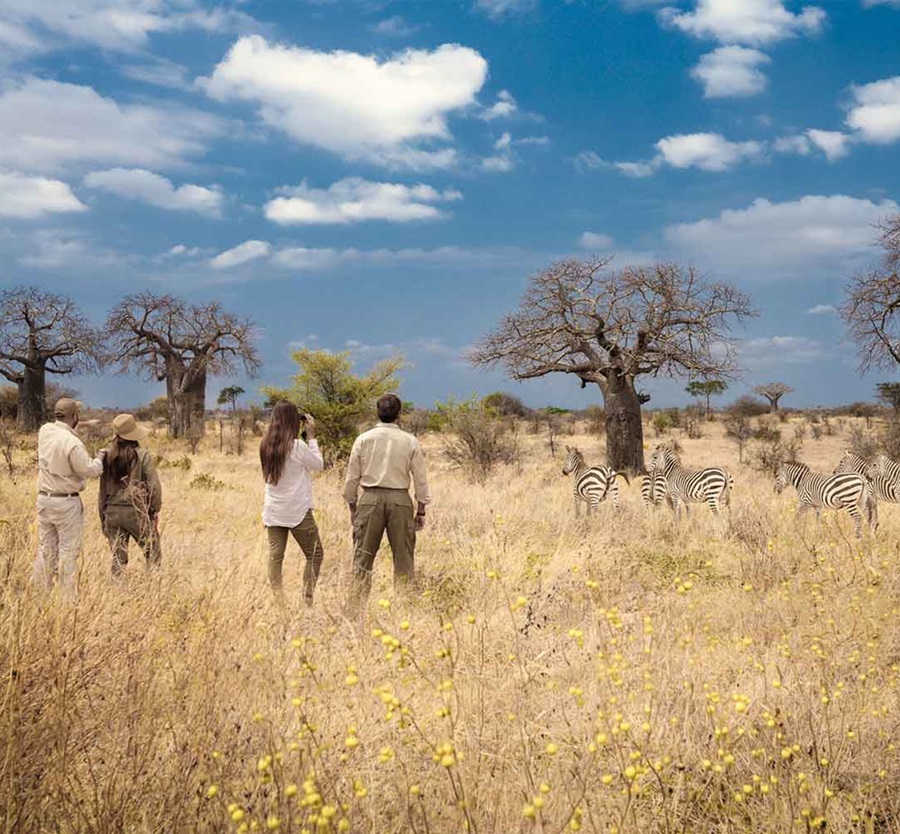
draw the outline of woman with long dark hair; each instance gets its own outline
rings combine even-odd
[[[131,414],[119,414],[114,419],[112,425],[115,436],[105,454],[98,495],[99,508],[102,526],[112,551],[112,574],[119,576],[128,562],[129,541],[133,538],[143,550],[149,568],[160,564],[161,556],[158,517],[162,502],[162,492],[153,457],[148,450],[140,448],[140,441],[149,436],[149,431],[138,424]]]
[[[312,513],[313,503],[311,472],[323,470],[324,463],[315,438],[315,422],[311,415],[301,415],[295,405],[285,400],[275,404],[269,425],[260,443],[260,462],[266,485],[263,512],[263,522],[266,527],[269,545],[268,582],[273,589],[280,594],[282,585],[282,566],[289,532],[298,543],[306,559],[303,583],[304,600],[311,605],[324,554],[316,522]],[[304,428],[305,440],[299,438],[301,424]]]

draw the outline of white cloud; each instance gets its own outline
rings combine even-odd
[[[281,189],[281,195],[265,205],[266,218],[283,225],[296,224],[345,224],[371,220],[403,222],[440,219],[445,214],[434,204],[461,199],[461,193],[451,189],[440,191],[426,184],[408,186],[394,183],[372,182],[357,178],[339,180],[326,189],[310,188],[305,182],[298,187]]]
[[[77,43],[94,45],[110,50],[131,51],[144,47],[151,34],[195,29],[206,31],[236,31],[250,27],[253,19],[235,9],[209,8],[197,0],[4,0],[0,6],[0,39],[24,49],[33,50]]]
[[[0,172],[0,217],[32,219],[55,213],[67,213],[84,211],[88,208],[75,196],[68,185],[60,180],[28,176],[14,172]]]
[[[764,149],[759,142],[751,141],[736,143],[725,139],[721,134],[711,133],[697,133],[670,136],[659,140],[656,144],[659,154],[658,160],[674,167],[683,169],[693,167],[712,172],[725,171],[746,160],[758,157]]]
[[[222,193],[217,187],[211,188],[190,184],[186,184],[176,188],[169,179],[144,169],[132,169],[116,168],[90,173],[85,177],[84,183],[87,187],[104,190],[126,199],[141,201],[160,208],[178,211],[192,211],[203,215],[220,216],[224,199]]]
[[[885,144],[900,140],[900,75],[863,85],[854,86],[851,91],[855,102],[850,108],[845,122],[857,132],[862,140],[872,143]]]
[[[807,314],[814,315],[819,315],[832,314],[837,312],[836,308],[830,304],[817,304],[807,310]]]
[[[649,162],[633,162],[623,161],[613,163],[613,167],[625,175],[637,178],[645,178],[653,175],[657,169],[659,164],[658,160],[652,160]]]
[[[534,259],[534,254],[515,248],[466,248],[455,246],[446,246],[429,249],[413,248],[364,250],[353,248],[338,249],[330,248],[310,248],[299,246],[286,246],[271,255],[271,263],[286,270],[303,271],[315,271],[329,269],[343,264],[366,263],[385,265],[404,263],[436,264],[441,263],[469,263],[479,266],[492,263],[520,263]]]
[[[774,151],[778,153],[790,153],[803,156],[809,155],[812,150],[812,145],[809,138],[803,134],[794,134],[775,139],[772,146]]]
[[[722,272],[760,279],[780,278],[785,276],[808,277],[820,274],[822,269],[841,272],[870,258],[876,233],[875,224],[886,215],[897,213],[898,205],[889,199],[878,203],[843,195],[823,196],[808,195],[794,201],[775,203],[761,197],[744,209],[722,211],[717,217],[670,226],[663,233],[672,246],[689,256],[705,268],[712,267]]]
[[[499,118],[509,118],[518,112],[518,106],[516,100],[507,90],[501,90],[495,103],[483,110],[481,117],[488,121]]]
[[[614,244],[614,238],[608,234],[585,231],[580,237],[579,244],[582,248],[589,249],[606,251],[612,248]]]
[[[245,100],[258,104],[261,120],[281,130],[300,143],[316,146],[350,159],[361,159],[385,165],[421,169],[453,165],[456,158],[452,148],[434,148],[435,143],[447,144],[452,138],[446,121],[450,115],[473,105],[487,75],[487,62],[476,50],[448,43],[433,50],[407,50],[385,60],[352,52],[320,52],[306,48],[271,44],[258,35],[239,39],[209,78],[200,81],[210,96],[220,100]]]
[[[388,18],[382,19],[375,24],[369,27],[371,31],[377,34],[392,37],[408,37],[419,31],[421,27],[409,23],[406,19],[399,15],[395,15]]]
[[[887,5],[896,7],[900,9],[900,0],[863,0],[863,7],[871,7],[879,5]]]
[[[848,147],[851,137],[841,132],[810,129],[805,132],[810,141],[824,153],[828,161],[835,161],[845,156],[848,152]]]
[[[270,243],[257,240],[249,240],[228,250],[224,251],[212,258],[209,262],[214,269],[227,269],[242,265],[255,260],[266,257],[271,253],[272,248]]]
[[[798,336],[774,336],[745,340],[737,345],[739,361],[752,368],[760,368],[772,366],[804,364],[818,360],[828,355],[828,350],[822,342]]]
[[[511,14],[516,14],[530,11],[537,7],[537,0],[476,0],[475,4],[477,8],[485,12],[491,17],[496,18]]]
[[[72,163],[133,164],[157,168],[169,167],[180,163],[183,157],[201,153],[207,139],[221,130],[219,121],[209,115],[183,108],[154,106],[142,104],[125,105],[101,96],[91,87],[30,78],[0,94],[0,164],[26,170],[55,170]]]
[[[816,6],[806,6],[796,14],[786,10],[783,0],[698,0],[693,11],[685,12],[673,7],[663,9],[659,14],[662,21],[698,38],[709,38],[728,44],[765,45],[803,34],[814,34],[822,28],[826,18],[825,12]]]
[[[121,72],[125,77],[148,84],[173,89],[188,89],[191,85],[188,76],[187,68],[180,64],[166,59],[155,59],[147,63],[123,65]]]
[[[772,60],[759,50],[734,45],[721,47],[703,56],[691,72],[692,77],[704,84],[704,98],[749,97],[762,93],[767,85],[767,78],[759,68]]]

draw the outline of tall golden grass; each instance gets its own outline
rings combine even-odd
[[[361,624],[340,618],[349,579],[350,537],[338,473],[326,473],[315,484],[326,561],[313,609],[300,604],[301,557],[293,550],[285,566],[288,607],[278,608],[265,585],[265,539],[260,520],[262,487],[253,450],[241,457],[219,454],[210,439],[189,470],[163,467],[163,568],[148,576],[134,545],[125,583],[110,580],[110,556],[93,508],[94,484],[86,494],[87,529],[75,608],[30,588],[28,579],[36,544],[33,479],[0,480],[0,631],[0,819],[8,832],[532,832],[754,832],[900,830],[900,766],[896,752],[900,663],[900,507],[882,506],[878,535],[856,541],[850,518],[831,513],[797,519],[793,492],[775,497],[771,480],[742,466],[716,423],[698,440],[681,439],[685,463],[729,465],[736,481],[731,512],[715,519],[701,506],[679,524],[668,510],[644,510],[637,483],[622,488],[624,508],[575,521],[570,485],[541,437],[524,436],[522,466],[501,469],[483,483],[470,483],[442,461],[439,440],[426,441],[434,498],[416,555],[422,593],[411,600],[393,597],[389,553],[380,555],[370,609]],[[830,469],[841,453],[841,436],[805,443],[804,457],[815,469]],[[155,438],[149,444],[171,463],[185,451]],[[602,459],[597,439],[573,437],[591,461]],[[190,485],[199,473],[225,484],[217,491]]]

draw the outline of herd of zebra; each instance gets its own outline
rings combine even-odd
[[[830,475],[814,473],[803,463],[786,463],[781,466],[775,479],[774,490],[780,494],[788,484],[796,489],[799,500],[798,514],[811,509],[845,509],[854,520],[857,537],[861,536],[864,516],[873,532],[878,526],[877,501],[900,503],[900,463],[882,454],[872,462],[848,450]],[[706,503],[715,515],[729,504],[734,479],[725,468],[715,467],[693,470],[683,466],[677,453],[670,447],[659,445],[651,456],[647,474],[641,476],[641,494],[644,505],[650,507],[668,504],[678,517],[692,503]],[[580,513],[581,503],[586,502],[589,516],[608,495],[614,508],[621,507],[617,479],[622,476],[628,482],[627,475],[604,465],[588,466],[578,448],[566,446],[567,458],[562,471],[564,475],[574,474],[574,497],[576,518]]]

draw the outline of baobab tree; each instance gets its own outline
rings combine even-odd
[[[109,314],[107,325],[111,340],[111,356],[124,373],[135,366],[150,378],[165,382],[169,411],[169,434],[174,437],[201,435],[205,426],[206,384],[209,375],[232,374],[241,365],[248,375],[253,375],[260,365],[255,347],[252,321],[224,312],[218,303],[192,304],[173,296],[142,293],[125,297]]]
[[[840,311],[859,352],[860,359],[859,368],[864,372],[873,369],[895,370],[900,360],[900,321],[897,316],[900,307],[900,214],[887,220],[881,224],[882,233],[878,242],[882,250],[881,263],[866,272],[855,275],[850,281],[846,289],[846,299]]]
[[[495,330],[483,339],[470,357],[476,366],[501,366],[517,380],[532,379],[555,373],[573,374],[584,389],[589,383],[599,386],[605,402],[608,463],[618,471],[644,471],[641,407],[650,397],[634,387],[638,377],[706,377],[726,380],[736,375],[735,348],[728,334],[731,324],[756,315],[748,297],[730,284],[706,281],[695,270],[672,263],[609,269],[609,259],[564,260],[531,277],[517,310],[503,318]]]
[[[779,404],[782,397],[787,394],[793,393],[794,389],[784,383],[772,382],[756,386],[752,391],[769,401],[770,413],[777,413],[779,410]]]
[[[46,401],[47,375],[65,375],[95,371],[103,360],[103,341],[101,335],[88,321],[70,298],[33,287],[20,286],[0,292],[0,374],[18,387],[17,421],[20,428],[27,431],[37,430],[46,417]]]

